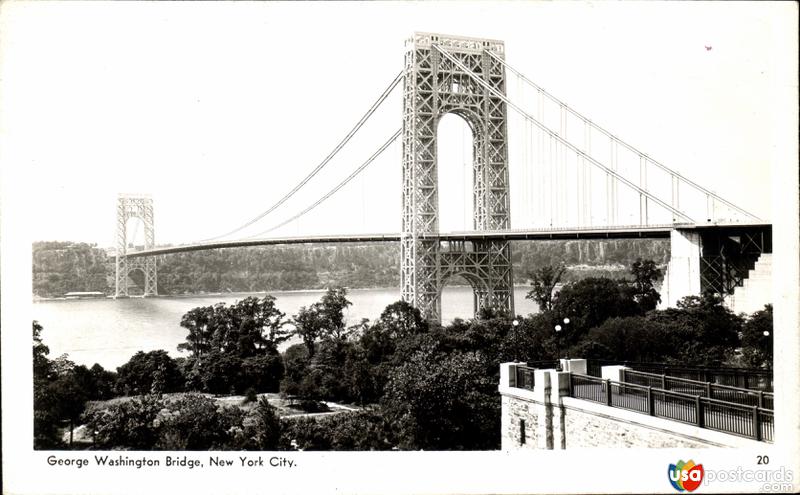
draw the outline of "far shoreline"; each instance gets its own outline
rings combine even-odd
[[[163,299],[201,298],[243,296],[245,297],[260,294],[266,295],[279,294],[324,293],[328,288],[321,288],[319,289],[294,289],[262,291],[247,291],[206,293],[202,292],[196,293],[172,294],[154,296]],[[111,295],[92,297],[43,297],[34,295],[32,298],[32,303],[50,302],[91,301],[91,300],[104,301],[115,298]],[[360,291],[383,290],[395,290],[400,292],[400,287],[369,287],[347,288],[348,292]],[[530,289],[530,286],[525,284],[515,284],[513,288],[517,289],[521,288]],[[454,285],[448,284],[448,287],[463,288],[469,288],[471,285]],[[131,296],[130,299],[141,299],[141,296]]]

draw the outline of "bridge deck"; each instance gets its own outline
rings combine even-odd
[[[417,238],[448,241],[505,240],[560,240],[595,239],[669,238],[671,231],[676,229],[691,230],[702,228],[719,228],[727,226],[722,224],[700,225],[681,223],[648,226],[627,226],[549,229],[515,229],[492,231],[466,231],[431,234],[420,234]],[[129,258],[214,249],[275,245],[329,243],[394,242],[400,241],[402,234],[396,233],[355,234],[265,238],[209,242],[165,247],[126,253]]]

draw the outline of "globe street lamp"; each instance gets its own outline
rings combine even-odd
[[[518,353],[521,346],[518,340],[519,337],[516,331],[511,334],[512,342],[514,343],[513,347],[514,351],[514,356],[515,362],[519,357]],[[512,325],[512,329],[516,329],[520,325],[520,321],[516,318],[514,318],[511,323]]]
[[[560,348],[559,333],[563,328],[561,324],[556,324],[554,328],[556,335],[557,358],[558,363],[560,368]],[[566,325],[570,323],[570,319],[568,318],[564,318],[563,321],[564,325]]]
[[[560,355],[560,348],[559,333],[562,329],[562,325],[558,324],[554,327],[556,334],[556,342],[557,352],[556,357],[557,365],[557,369],[561,370]]]

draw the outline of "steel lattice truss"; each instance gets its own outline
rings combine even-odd
[[[506,106],[502,99],[492,94],[439,53],[434,47],[445,50],[471,71],[501,93],[505,94],[505,70],[500,60],[489,55],[490,51],[502,59],[504,51],[503,43],[499,41],[416,33],[407,43],[403,105],[403,138],[401,264],[401,290],[403,299],[417,307],[430,320],[441,320],[441,290],[450,277],[460,274],[472,284],[476,300],[476,309],[486,306],[513,312],[513,281],[510,245],[507,241],[472,242],[468,251],[466,243],[442,243],[435,239],[421,239],[419,234],[437,234],[439,217],[436,142],[439,119],[447,113],[457,114],[467,122],[473,133],[473,174],[474,230],[487,231],[509,228],[509,193]]]
[[[135,270],[141,270],[144,274],[144,296],[157,296],[157,280],[156,257],[152,256],[128,259],[128,254],[127,221],[131,218],[140,218],[144,224],[145,242],[144,249],[151,249],[155,248],[154,233],[153,200],[148,197],[119,195],[117,205],[117,241],[116,264],[116,288],[115,297],[128,297],[128,275]]]
[[[702,244],[703,248],[700,263],[701,291],[710,289],[717,293],[725,295],[733,294],[735,289],[742,286],[762,253],[772,253],[771,229],[767,229],[756,227],[727,227],[701,233]]]

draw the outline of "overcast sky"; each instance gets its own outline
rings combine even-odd
[[[24,215],[31,240],[71,240],[113,245],[115,232],[114,203],[119,192],[147,192],[155,198],[157,243],[184,243],[222,234],[261,213],[322,160],[403,67],[404,41],[416,30],[504,40],[508,63],[561,99],[643,151],[763,218],[770,219],[770,176],[782,167],[771,155],[773,127],[790,108],[774,96],[791,83],[778,68],[797,61],[787,38],[797,34],[787,21],[792,4],[670,3],[345,3],[22,3],[6,2],[0,8],[3,25],[0,47],[0,131],[4,194],[28,198],[24,208],[3,214]],[[339,199],[285,234],[399,230],[400,150],[397,142]],[[257,225],[251,234],[272,226],[345,177],[401,125],[400,98],[394,95],[348,151],[282,213]],[[446,132],[451,143],[462,143],[464,133],[457,127]],[[463,181],[454,167],[453,182]],[[462,151],[449,152],[458,160]]]

